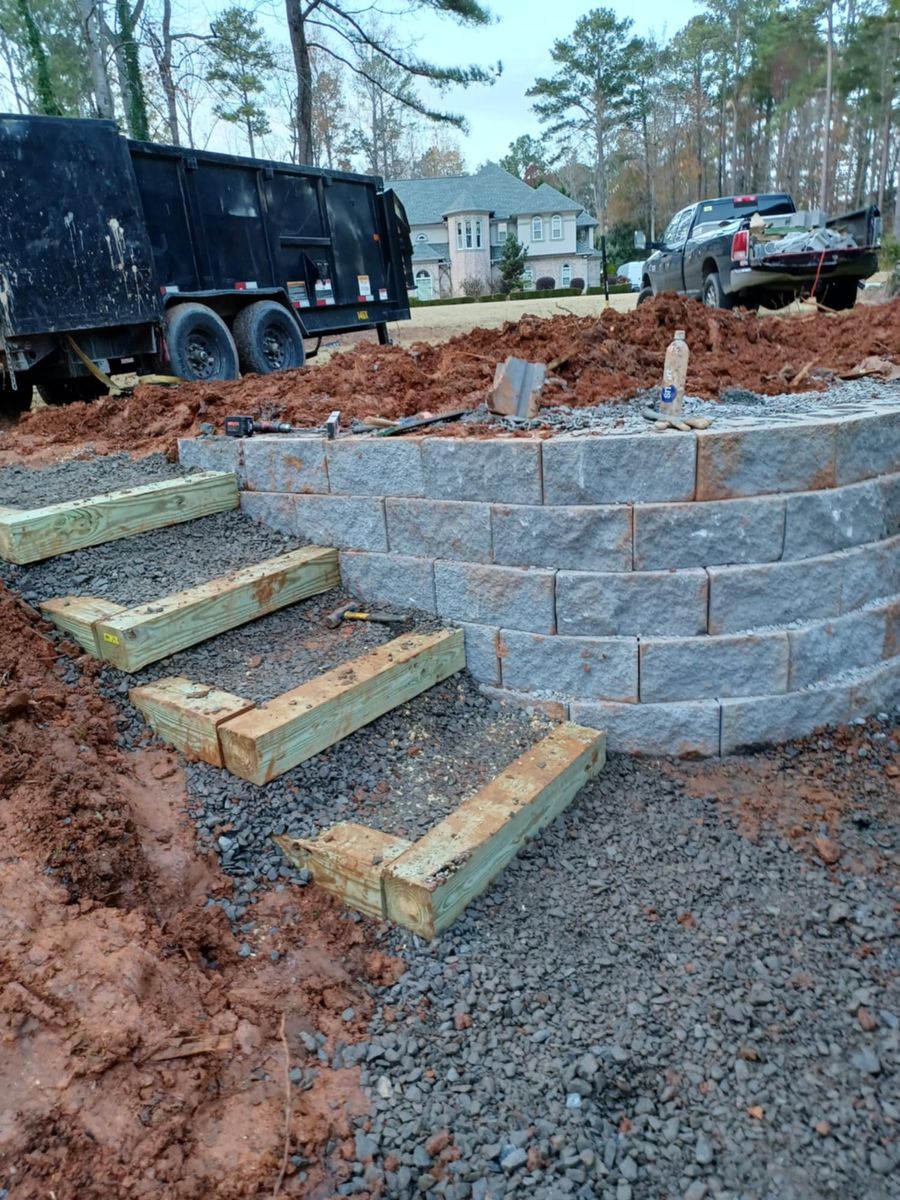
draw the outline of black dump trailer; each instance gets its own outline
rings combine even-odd
[[[412,284],[410,230],[401,204],[380,178],[132,141],[122,138],[113,122],[0,114],[0,390],[5,403],[27,408],[33,384],[48,401],[91,398],[105,389],[97,374],[162,372],[190,380],[218,380],[303,366],[305,338],[371,328],[386,343],[388,322],[409,318],[408,289]]]

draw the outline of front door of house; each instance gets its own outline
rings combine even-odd
[[[430,272],[421,269],[416,275],[416,280],[417,296],[420,301],[430,301],[433,297],[433,281]]]

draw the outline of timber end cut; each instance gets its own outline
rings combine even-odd
[[[18,564],[26,564],[76,550],[239,507],[238,480],[233,473],[201,472],[83,499],[55,504],[33,509],[0,508],[0,558]]]
[[[523,846],[570,804],[582,787],[599,773],[605,762],[606,734],[566,722],[508,766],[502,773],[412,845],[368,828],[342,822],[313,840],[283,838],[275,840],[296,864],[310,869],[317,884],[360,911],[392,921],[428,939],[447,928],[473,899],[483,892]]]
[[[100,598],[76,596],[65,596],[42,602],[39,607],[43,616],[62,631],[67,633],[85,650],[94,657],[102,657],[95,629],[95,623],[113,616],[125,610],[121,606]]]
[[[464,633],[460,628],[433,633],[403,635],[358,658],[349,661],[288,692],[220,726],[219,734],[225,766],[230,772],[261,786],[465,667]]]
[[[133,688],[129,693],[129,700],[143,715],[153,730],[161,739],[189,756],[219,767],[223,766],[218,729],[223,722],[253,708],[253,703],[217,688],[198,683],[184,677],[176,676],[158,680],[154,683]]]

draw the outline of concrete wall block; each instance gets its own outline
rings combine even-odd
[[[473,678],[480,683],[495,686],[500,685],[499,628],[462,622],[465,638],[466,665]]]
[[[432,560],[398,555],[347,551],[340,555],[341,574],[344,588],[353,595],[369,603],[384,605],[402,610],[411,608],[430,613],[436,612]]]
[[[796,562],[709,568],[709,633],[716,635],[840,615],[844,562],[841,553]]]
[[[537,715],[553,721],[562,722],[569,719],[570,705],[564,701],[540,698],[528,693],[522,693],[509,689],[482,685],[478,688],[483,694],[498,703],[505,704],[522,709],[529,715]]]
[[[835,428],[834,424],[803,422],[795,425],[755,428],[718,433],[703,431],[697,435],[697,477],[696,500],[711,500],[774,493],[815,490],[835,486]]]
[[[842,552],[840,556],[844,564],[842,599],[842,612],[848,612],[867,605],[874,600],[896,595],[900,590],[900,536],[873,543]]]
[[[552,572],[540,570],[523,570],[507,567],[437,561],[435,567],[437,610],[440,615],[462,622],[466,621],[546,634],[555,633],[554,576]]]
[[[419,439],[349,438],[325,443],[328,476],[331,492],[348,494],[420,497],[424,495],[424,488]]]
[[[241,494],[242,508],[252,518],[317,545],[384,552],[387,548],[383,503],[380,499],[276,493],[272,494],[245,492]]]
[[[844,420],[837,426],[836,447],[836,481],[839,485],[894,472],[900,471],[900,408],[893,411],[867,416],[862,416],[855,420]]]
[[[722,700],[721,753],[726,754],[742,749],[772,743],[778,743],[807,735],[820,726],[843,724],[848,719],[850,686],[846,683],[829,687],[823,687],[776,696]]]
[[[885,525],[885,537],[893,537],[900,534],[900,472],[880,477],[878,482],[881,493]]]
[[[247,488],[252,491],[309,494],[326,494],[329,490],[325,456],[325,440],[320,438],[293,438],[287,435],[256,436],[243,442],[243,456]]]
[[[709,756],[719,754],[720,706],[715,699],[666,704],[622,704],[611,702],[573,702],[570,706],[570,719],[580,724],[606,731],[608,750],[648,755]]]
[[[244,485],[245,479],[243,468],[242,440],[223,436],[203,437],[181,438],[177,439],[179,464],[188,469],[195,469],[232,472],[237,475],[240,487]]]
[[[707,574],[700,569],[673,572],[593,573],[559,572],[557,579],[557,620],[560,633],[578,636],[690,636],[707,632]]]
[[[890,600],[886,606],[886,624],[883,657],[887,659],[900,654],[900,596]]]
[[[850,486],[792,495],[786,498],[786,514],[783,558],[787,560],[807,558],[878,540],[885,536],[886,528],[884,500],[879,482],[874,480]]]
[[[777,561],[781,557],[784,531],[784,500],[776,496],[746,499],[666,505],[636,506],[634,510],[634,569],[640,571]]]
[[[454,500],[487,501],[511,504],[542,504],[541,467],[541,442],[529,440],[489,440],[442,438],[434,437],[422,441],[422,461],[425,495],[432,498]]]
[[[852,682],[849,691],[849,706],[848,719],[852,720],[855,716],[868,716],[900,706],[900,656],[896,656],[860,674],[862,676]]]
[[[696,437],[686,434],[680,437],[643,434],[571,438],[562,436],[545,441],[543,446],[544,502],[549,505],[590,504],[599,505],[662,501],[685,501],[693,499],[696,467]]]
[[[632,508],[626,505],[602,506],[537,507],[520,505],[505,506],[493,505],[492,510],[493,550],[495,562],[513,566],[540,566],[586,570],[630,571],[632,563]]]
[[[839,618],[787,631],[790,644],[790,675],[789,690],[795,691],[838,675],[843,671],[866,667],[883,660],[887,630],[887,608],[883,606],[879,608],[861,609]]]
[[[696,638],[671,638],[642,640],[640,648],[640,702],[661,703],[688,700],[786,692],[788,685],[789,647],[787,634],[780,632],[770,634]]]
[[[518,691],[557,694],[568,698],[589,699],[607,699],[625,702],[636,702],[638,698],[638,644],[636,638],[586,638],[561,636],[545,637],[503,629],[499,635],[503,685]]]
[[[392,552],[484,563],[491,562],[491,514],[489,505],[472,502],[388,498],[385,502],[389,546]]]

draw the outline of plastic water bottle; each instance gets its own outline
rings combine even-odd
[[[680,415],[683,409],[683,399],[689,359],[689,348],[686,342],[684,330],[676,330],[672,341],[666,350],[663,381],[658,409],[662,416],[668,417]]]

